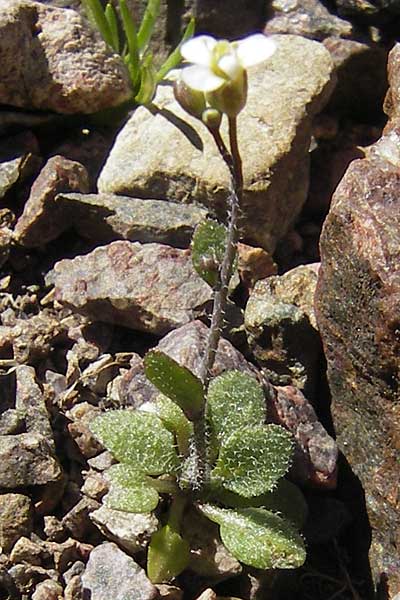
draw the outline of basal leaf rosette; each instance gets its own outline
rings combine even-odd
[[[104,498],[103,501],[108,508],[127,512],[142,513],[150,512],[157,507],[159,500],[158,492],[149,484],[148,477],[141,472],[135,467],[121,463],[110,467],[106,472],[106,476],[111,484],[110,490]]]
[[[212,479],[226,489],[248,498],[259,495],[272,490],[280,479],[285,475],[290,466],[293,448],[292,436],[280,426],[271,424],[266,426],[257,425],[242,427],[238,429],[228,437],[222,441],[218,458],[216,465],[211,474]]]
[[[200,511],[211,520],[219,524],[221,538],[225,546],[237,559],[245,564],[261,569],[267,569],[278,568],[282,569],[297,568],[305,562],[306,554],[303,539],[290,522],[278,515],[261,508],[226,509],[209,504],[199,505]]]

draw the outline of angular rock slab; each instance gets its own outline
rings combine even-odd
[[[98,321],[111,322],[134,329],[156,334],[163,334],[194,319],[204,311],[212,296],[212,290],[197,274],[192,267],[190,251],[177,249],[161,244],[140,244],[139,242],[117,241],[106,246],[97,248],[89,254],[59,261],[45,279],[47,284],[54,283],[56,299],[63,304]]]
[[[150,582],[142,568],[130,557],[120,550],[116,544],[106,542],[92,549],[87,566],[82,578],[84,598],[88,595],[92,600],[104,600],[109,597],[118,600],[155,600],[158,596],[157,588]]]
[[[22,108],[46,110],[69,114],[76,113],[92,113],[108,107],[115,106],[129,99],[131,94],[128,73],[121,59],[110,51],[97,33],[73,10],[54,8],[32,0],[0,0],[0,55],[2,59],[2,67],[0,77],[0,103]]]
[[[324,226],[321,241],[321,265],[316,295],[317,319],[327,358],[329,382],[332,394],[332,413],[339,447],[363,486],[368,514],[372,530],[372,542],[369,555],[375,583],[382,572],[388,576],[391,593],[400,593],[400,392],[400,339],[400,123],[370,148],[366,158],[352,162],[334,195],[331,209]]]
[[[281,238],[295,221],[305,200],[308,189],[310,129],[312,118],[324,105],[332,88],[331,74],[332,63],[328,52],[318,43],[295,36],[276,36],[278,48],[271,60],[249,71],[249,89],[247,105],[238,118],[238,133],[244,169],[244,237],[270,251],[274,250],[277,240]],[[215,210],[224,218],[226,202],[229,192],[229,179],[228,172],[208,131],[199,121],[189,116],[176,102],[170,85],[159,86],[152,110],[139,107],[119,134],[98,181],[98,191],[147,198],[170,199],[183,202],[197,201]],[[227,140],[227,127],[224,119],[222,135]]]

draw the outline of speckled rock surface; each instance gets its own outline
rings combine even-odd
[[[30,195],[24,207],[24,211],[18,220],[14,232],[16,240],[21,244],[28,247],[41,246],[56,238],[68,224],[59,206],[53,201],[58,193],[71,191],[84,192],[89,192],[89,184],[87,170],[79,163],[66,159],[61,156],[54,156],[48,160],[32,186]]]
[[[313,307],[314,294],[317,281],[318,265],[299,266],[281,276],[274,276],[258,281],[250,295],[245,312],[245,324],[249,345],[257,362],[271,382],[277,385],[285,385],[292,384],[305,392],[308,399],[313,399],[319,375],[319,364],[321,357],[321,345],[316,325]]]
[[[52,272],[47,275],[47,283],[54,283],[56,297],[58,301],[97,320],[112,322],[131,328],[158,334],[162,334],[193,319],[204,311],[211,298],[211,289],[197,274],[193,269],[189,250],[181,250],[159,244],[145,244],[117,241],[106,246],[97,248],[89,254],[69,260],[63,260],[56,264]]]
[[[59,194],[56,203],[64,214],[63,224],[65,227],[65,216],[81,236],[100,242],[106,242],[122,239],[144,243],[155,242],[173,245],[175,247],[187,247],[190,243],[195,226],[207,217],[207,210],[202,207],[193,205],[187,206],[167,201],[147,199],[140,199],[109,194]]]
[[[390,85],[385,99],[384,110],[389,117],[396,117],[400,115],[400,43],[396,43],[389,54],[388,61],[388,76]]]
[[[368,150],[367,157],[352,163],[335,193],[331,209],[324,226],[321,241],[321,267],[316,296],[317,318],[328,362],[328,374],[332,397],[332,413],[339,447],[363,486],[372,533],[370,557],[373,576],[376,582],[382,572],[388,576],[390,593],[400,593],[400,500],[398,483],[400,479],[400,399],[399,394],[400,372],[399,318],[400,310],[400,221],[399,217],[400,201],[400,125],[392,122],[388,132]]]
[[[9,552],[17,540],[22,536],[29,536],[33,528],[33,519],[34,515],[33,506],[30,498],[22,494],[6,493],[0,495],[0,543],[3,552]]]
[[[283,236],[295,220],[305,200],[308,184],[310,129],[312,118],[325,104],[332,88],[331,75],[332,65],[329,53],[318,43],[294,36],[277,36],[278,49],[269,62],[249,71],[249,90],[247,106],[238,117],[238,133],[244,167],[244,237],[267,250],[273,250],[278,238]],[[165,198],[186,203],[196,201],[212,208],[225,218],[225,205],[228,194],[229,178],[227,170],[208,131],[196,120],[185,113],[174,99],[171,86],[160,86],[154,101],[155,109],[138,108],[118,135],[114,146],[98,180],[98,191],[140,197]],[[226,123],[222,128],[222,136],[227,136]]]
[[[0,79],[0,102],[20,108],[47,110],[63,113],[90,113],[119,104],[129,99],[130,93],[128,73],[121,60],[110,52],[102,40],[79,15],[76,11],[48,6],[32,0],[0,0],[0,53],[2,57],[2,69]]]
[[[159,593],[146,576],[145,572],[132,558],[128,556],[113,543],[104,543],[92,551],[85,571],[82,576],[83,593],[90,594],[91,600],[103,600],[108,597],[117,600],[155,600]]]

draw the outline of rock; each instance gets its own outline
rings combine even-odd
[[[332,489],[336,487],[337,479],[337,471],[338,449],[336,442],[327,432],[319,421],[314,410],[300,390],[292,386],[275,387],[276,395],[268,405],[270,419],[291,431],[296,442],[293,464],[290,471],[290,476],[296,483],[301,485],[310,484],[316,488]]]
[[[100,414],[100,409],[85,402],[78,404],[66,413],[67,418],[73,421],[67,424],[68,431],[81,453],[86,458],[91,458],[96,455],[102,450],[102,446],[91,433],[90,429],[90,425],[94,418]]]
[[[62,520],[62,524],[70,533],[75,539],[86,541],[90,535],[98,533],[97,532],[90,519],[90,514],[100,507],[99,503],[92,499],[83,496],[65,515]]]
[[[390,118],[394,118],[400,116],[400,43],[396,43],[390,52],[388,58],[388,77],[390,85],[385,98],[384,107],[384,111]]]
[[[48,412],[42,392],[36,380],[35,368],[25,365],[20,365],[15,369],[16,377],[16,397],[15,408],[24,416],[26,431],[32,433],[37,433],[44,436],[54,453],[55,447],[53,437],[53,433]]]
[[[111,52],[93,29],[75,11],[50,7],[31,0],[0,0],[0,53],[2,57],[2,73],[0,81],[0,102],[16,107],[40,110],[49,110],[61,113],[91,113],[120,104],[130,99],[131,94],[128,73],[121,59]]]
[[[62,578],[65,583],[68,584],[71,580],[72,579],[78,575],[80,576],[84,571],[86,566],[84,562],[80,561],[75,561],[63,574]]]
[[[64,526],[58,518],[52,515],[45,515],[44,518],[44,532],[48,540],[58,542],[62,541],[66,536],[66,531]]]
[[[4,488],[13,489],[24,486],[31,486],[42,485],[57,481],[62,478],[62,473],[61,468],[57,460],[53,455],[51,445],[43,435],[36,433],[24,433],[16,435],[12,435],[0,436],[0,486]]]
[[[0,267],[2,267],[7,261],[9,257],[11,248],[12,240],[12,231],[6,227],[2,227],[0,230]]]
[[[197,600],[217,600],[217,596],[216,593],[210,588],[208,588],[202,592],[196,599]]]
[[[399,7],[398,0],[335,0],[336,7],[338,11],[339,15],[357,17],[363,22],[368,23],[380,23],[381,19],[389,18],[393,19],[393,15],[398,15],[399,11]]]
[[[190,562],[188,568],[209,581],[217,582],[237,575],[242,572],[242,567],[239,561],[233,557],[222,543],[220,539],[218,526],[207,519],[194,510],[190,510],[185,516],[183,521],[182,530],[185,539],[189,542],[190,548]]]
[[[19,413],[21,412],[13,408],[5,410],[1,415],[0,420],[0,435],[8,435],[17,434],[25,432],[25,420],[23,414]]]
[[[49,554],[42,546],[26,537],[20,537],[15,544],[11,552],[10,557],[11,562],[15,564],[22,563],[27,563],[31,565],[44,566],[44,562],[49,559]]]
[[[276,274],[277,272],[277,267],[271,255],[261,248],[257,248],[240,243],[238,245],[238,270],[241,281],[246,287],[248,289],[252,289],[257,281]]]
[[[400,445],[400,427],[399,394],[400,372],[399,354],[400,264],[399,238],[400,178],[400,123],[394,120],[380,141],[369,148],[366,158],[352,162],[334,195],[331,208],[323,229],[321,240],[321,266],[316,295],[317,319],[328,363],[328,376],[332,397],[331,410],[339,447],[363,487],[372,537],[369,558],[375,584],[383,572],[388,580],[388,589],[394,594],[400,591],[400,553],[394,541],[400,537],[400,519],[398,485],[400,478],[400,464],[398,460]],[[363,537],[363,524],[359,522],[359,535]]]
[[[75,563],[82,560],[87,561],[89,555],[93,548],[93,545],[82,543],[74,539],[70,538],[62,543],[50,542],[51,541],[42,542],[42,545],[45,551],[51,556],[55,568],[59,574],[63,574]]]
[[[316,265],[299,266],[281,276],[274,276],[258,281],[250,295],[245,311],[245,324],[249,345],[257,362],[262,368],[268,379],[275,385],[293,385],[304,391],[308,398],[314,398],[319,377],[319,365],[321,358],[321,346],[313,309],[313,302],[318,270]]]
[[[33,507],[30,498],[21,494],[5,493],[7,494],[0,494],[0,545],[4,553],[9,552],[17,540],[22,536],[29,536],[33,528]]]
[[[273,0],[268,7],[268,18],[264,33],[269,34],[284,33],[298,35],[316,40],[322,40],[330,36],[336,36],[337,38],[350,37],[353,33],[353,27],[351,23],[332,14],[320,0],[303,0],[300,2],[296,0]]]
[[[86,169],[79,163],[66,159],[61,156],[54,156],[48,160],[32,186],[28,200],[25,205],[24,210],[15,227],[15,239],[25,247],[39,247],[56,238],[68,225],[65,219],[65,215],[60,207],[54,200],[57,194],[70,191],[89,192],[88,175]]]
[[[193,205],[186,206],[172,202],[160,200],[142,199],[119,196],[111,194],[60,194],[57,199],[57,204],[69,217],[70,222],[82,237],[101,242],[108,242],[120,239],[145,243],[150,242],[155,242],[167,244],[177,247],[185,247],[189,246],[195,226],[206,218],[208,213],[204,208]]]
[[[0,350],[6,351],[12,348],[13,356],[16,361],[20,364],[29,362],[34,364],[47,357],[47,356],[53,348],[53,344],[56,338],[60,335],[62,328],[58,319],[49,311],[45,309],[37,314],[33,315],[26,319],[20,318],[11,318],[7,325],[0,326]]]
[[[64,593],[64,600],[82,600],[83,596],[82,580],[80,575],[74,575],[68,583],[65,588]]]
[[[131,555],[135,554],[146,549],[153,533],[158,530],[159,524],[158,518],[153,514],[130,513],[111,509],[103,505],[98,509],[94,511],[90,514],[90,518],[106,538],[115,543],[126,551]]]
[[[37,140],[33,134],[29,132],[25,132],[14,136],[2,139],[0,146],[0,198],[3,198],[9,190],[11,190],[16,183],[20,183],[36,173],[39,168],[41,163],[39,146]],[[1,93],[1,79],[0,81],[0,95]]]
[[[113,543],[105,543],[92,550],[85,572],[82,576],[83,592],[90,595],[91,600],[103,600],[108,597],[117,600],[126,600],[155,600],[159,594],[156,587],[150,582],[142,568],[130,557],[123,552]]]
[[[55,294],[58,301],[96,320],[116,323],[130,328],[160,335],[178,326],[188,322],[204,311],[211,298],[211,289],[197,274],[191,265],[190,250],[181,250],[159,244],[145,244],[117,241],[106,246],[97,248],[87,255],[70,260],[63,260],[57,263],[52,272],[47,275],[46,282],[55,284]]]
[[[58,573],[53,570],[48,570],[40,566],[30,565],[22,563],[13,566],[8,570],[13,580],[16,587],[20,593],[28,597],[32,597],[32,594],[39,583],[49,579],[58,580]]]
[[[92,469],[85,475],[85,481],[81,488],[81,492],[88,497],[100,502],[104,495],[108,492],[109,486],[105,480],[104,476],[100,473]]]
[[[35,591],[32,596],[32,600],[58,600],[63,594],[63,587],[57,582],[49,579],[42,582],[37,585]]]
[[[245,192],[244,197],[244,238],[269,251],[274,251],[277,240],[284,235],[296,219],[305,200],[308,183],[308,153],[312,118],[324,105],[332,88],[331,75],[332,64],[328,53],[317,43],[294,36],[277,36],[278,49],[269,62],[249,71],[249,90],[247,106],[238,119],[238,134],[244,165]],[[226,200],[229,194],[229,175],[209,133],[198,121],[185,113],[175,100],[170,86],[160,86],[154,101],[155,108],[150,112],[143,107],[138,108],[118,135],[114,146],[98,180],[98,191],[148,198],[168,199],[185,203],[198,202],[212,208],[224,219]],[[220,130],[225,138],[227,131],[225,122]],[[305,61],[309,67],[306,74],[304,68]],[[170,148],[174,149],[172,161]]]
[[[254,0],[250,3],[245,0],[236,0],[233,6],[229,0],[189,0],[187,3],[196,19],[196,29],[199,31],[210,32],[213,36],[228,39],[234,39],[248,35],[262,28],[264,17],[265,3],[261,0]]]
[[[387,50],[380,45],[352,40],[346,40],[335,37],[328,37],[322,42],[329,51],[334,63],[337,83],[326,108],[330,113],[346,116],[355,120],[368,123],[381,119],[382,105],[387,88],[386,64],[387,60]]]
[[[161,600],[183,600],[183,591],[179,588],[175,586],[166,584],[155,584],[158,590],[159,596]]]

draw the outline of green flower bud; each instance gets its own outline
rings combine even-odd
[[[202,119],[202,115],[206,108],[206,101],[204,93],[193,89],[186,85],[182,79],[180,79],[174,83],[174,94],[175,98],[184,110],[192,116],[201,120]]]
[[[207,108],[202,114],[202,120],[204,124],[205,124],[207,128],[215,131],[219,130],[221,122],[222,115],[217,109],[213,108]]]
[[[229,81],[219,88],[206,94],[206,98],[210,106],[221,112],[226,114],[230,117],[236,117],[246,104],[247,96],[247,74],[245,70],[241,70],[241,71],[235,80]]]

